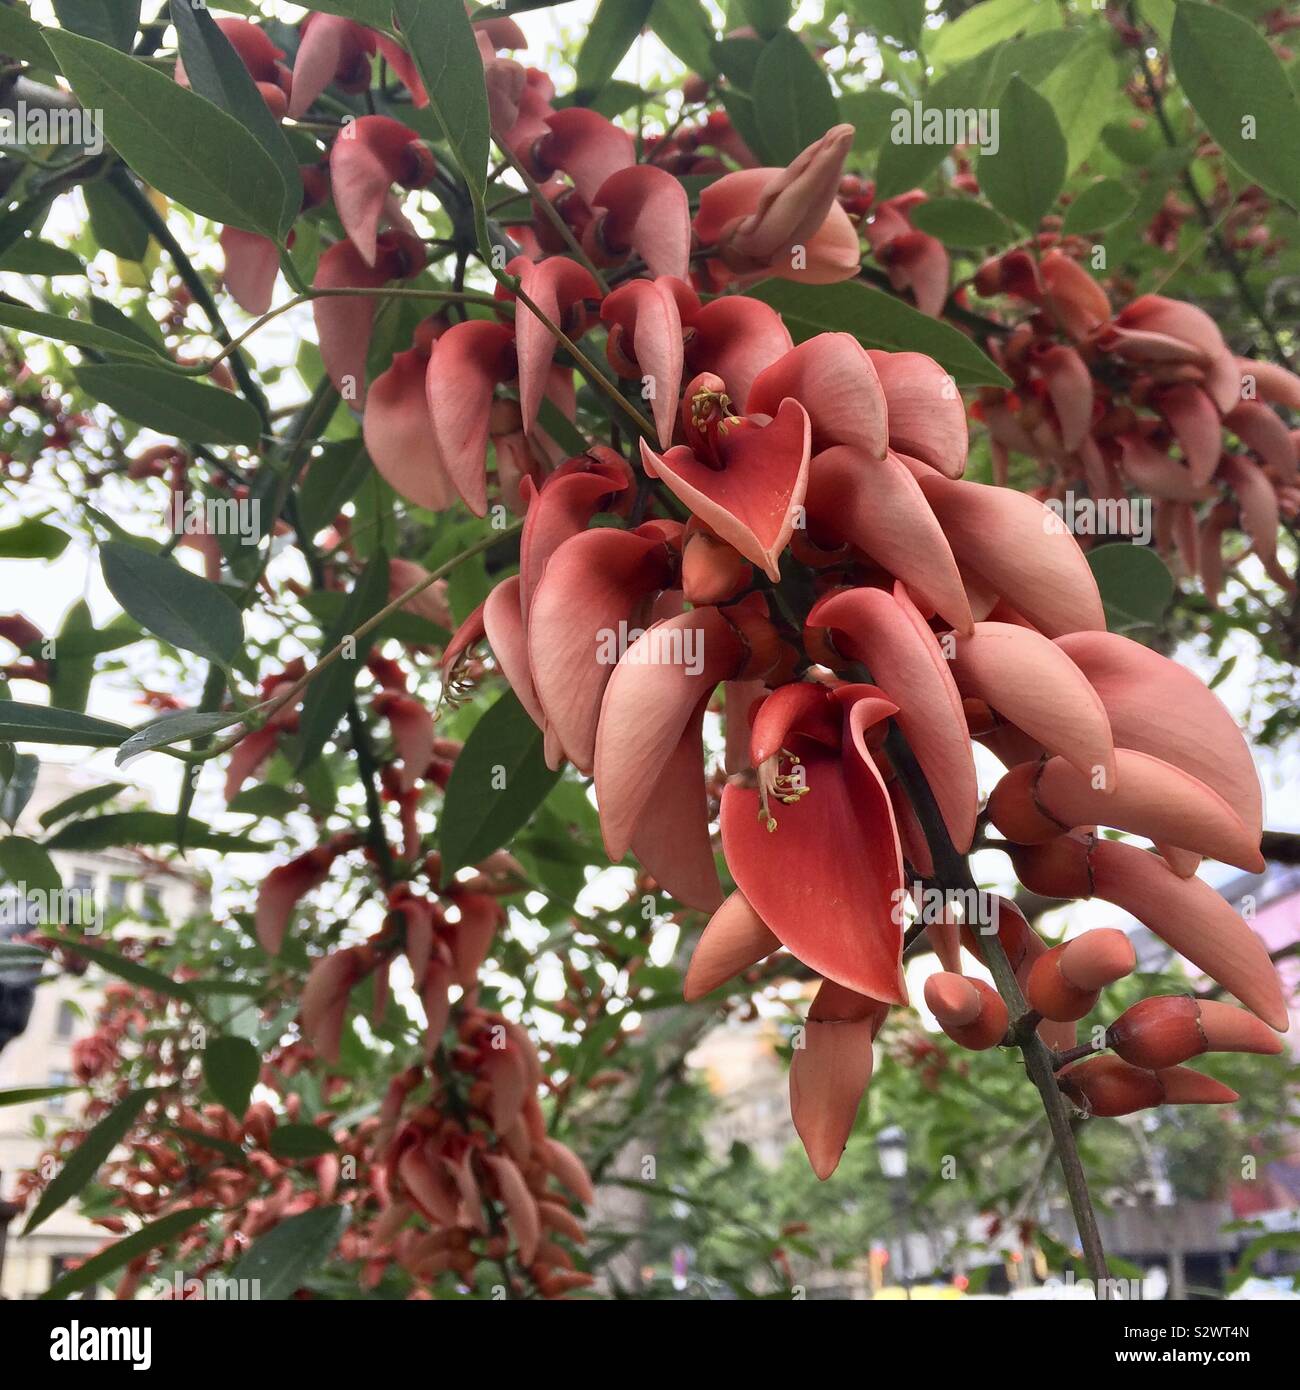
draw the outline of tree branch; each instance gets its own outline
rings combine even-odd
[[[1083,1166],[1078,1152],[1067,1103],[1056,1083],[1053,1054],[1036,1034],[1036,1016],[1028,1019],[1029,1010],[998,936],[976,933],[985,961],[1011,1014],[1013,1036],[1044,1106],[1089,1270],[1099,1299],[1109,1297],[1109,1273]],[[900,729],[894,724],[885,742],[885,750],[923,828],[932,853],[936,879],[945,890],[962,892],[970,902],[978,891],[965,858],[953,847],[929,784]]]

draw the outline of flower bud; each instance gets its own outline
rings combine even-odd
[[[1245,1011],[1217,1001],[1199,1001],[1189,995],[1151,997],[1141,1001],[1124,1012],[1107,1030],[1107,1045],[1128,1062],[1155,1070],[1171,1067],[1209,1051],[1253,1052],[1271,1056],[1281,1051],[1282,1041],[1267,1025]]]
[[[1101,929],[1087,932],[1075,939],[1046,951],[1033,965],[1025,987],[1029,1004],[1045,1017],[1055,1021],[1072,1022],[1084,1017],[1094,1006],[1101,988],[1130,973],[1136,963],[1134,950],[1126,935],[1117,929]]]
[[[1097,1117],[1118,1117],[1159,1105],[1165,1100],[1165,1088],[1156,1073],[1136,1068],[1116,1056],[1098,1056],[1075,1063],[1059,1072],[1057,1080],[1061,1090],[1082,1109]]]
[[[1006,1035],[1009,1020],[1006,1005],[996,991],[983,981],[948,972],[940,972],[927,979],[924,990],[925,1001],[946,1035],[959,1045],[973,1051],[981,1051],[998,1045]]]
[[[1041,845],[1023,846],[1008,846],[1008,852],[1019,880],[1024,887],[1042,896],[1058,898],[1086,898],[1094,895],[1087,844],[1072,836],[1064,835]]]

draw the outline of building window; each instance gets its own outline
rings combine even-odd
[[[95,875],[89,871],[80,869],[73,872],[73,888],[80,893],[88,893],[93,892],[95,885]]]
[[[61,1040],[67,1040],[71,1038],[75,1029],[77,1011],[74,1005],[68,1001],[62,1001],[59,1007],[56,1026],[56,1037]]]
[[[70,1084],[71,1076],[69,1072],[58,1070],[49,1072],[47,1084],[51,1086],[64,1086]],[[66,1097],[62,1095],[55,1095],[48,1098],[48,1110],[52,1113],[62,1113]]]
[[[120,910],[126,907],[127,891],[130,881],[125,878],[115,877],[110,880],[109,891],[109,907],[114,910]]]
[[[147,922],[160,923],[164,921],[164,914],[160,889],[157,884],[145,883],[143,890],[143,900],[142,915]]]

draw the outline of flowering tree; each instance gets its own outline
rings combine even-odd
[[[1280,1053],[1288,1003],[1264,943],[1196,871],[1204,860],[1261,870],[1264,800],[1243,732],[1201,677],[1165,653],[1182,637],[1213,652],[1248,635],[1262,662],[1256,730],[1276,743],[1296,718],[1284,694],[1296,652],[1297,377],[1289,370],[1300,133],[1282,10],[1157,0],[1122,9],[992,0],[968,8],[856,0],[808,22],[782,1],[602,0],[571,64],[526,65],[528,4],[467,10],[459,0],[335,0],[288,24],[273,5],[54,6],[57,28],[0,6],[9,110],[29,131],[6,160],[1,242],[9,490],[25,518],[0,536],[6,554],[55,558],[73,531],[90,541],[121,617],[98,630],[82,604],[50,635],[17,612],[0,736],[180,763],[179,803],[167,812],[125,808],[117,787],[55,807],[43,839],[9,838],[3,867],[30,890],[61,887],[51,851],[121,845],[224,855],[215,914],[159,936],[89,939],[55,918],[28,943],[113,984],[76,1059],[88,1109],[26,1184],[32,1228],[78,1193],[115,1240],[59,1283],[63,1294],[113,1273],[126,1297],[164,1268],[261,1280],[262,1291],[558,1297],[592,1286],[604,1255],[582,1253],[594,1191],[632,1139],[660,1135],[691,1047],[712,1020],[793,979],[816,989],[791,1039],[791,1118],[817,1179],[831,1180],[859,1119],[875,1049],[965,1077],[952,1047],[915,1036],[903,966],[932,950],[924,1001],[946,1036],[1040,1111],[1041,1180],[1057,1159],[1090,1275],[1107,1275],[1073,1120],[1239,1101],[1237,1089],[1187,1063],[1209,1052]],[[1033,926],[1034,904],[1096,897],[1130,912],[1211,982],[1201,995],[1139,988],[1128,937],[1098,929],[1053,946]],[[158,716],[133,726],[104,717],[99,692],[131,683]],[[795,1282],[780,1234],[753,1246],[769,1289]],[[997,845],[1021,889],[989,892],[969,857]],[[661,84],[624,79],[634,45],[676,68]],[[679,962],[649,955],[671,923],[689,946]],[[10,787],[30,780],[31,754],[8,753]],[[983,1204],[1019,1220],[1019,1196],[988,1191]],[[1277,1093],[1264,1060],[1231,1074]]]

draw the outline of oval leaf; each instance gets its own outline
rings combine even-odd
[[[126,418],[162,433],[195,443],[256,445],[260,434],[260,420],[251,404],[230,392],[157,367],[131,363],[84,364],[74,372],[80,389]],[[141,352],[138,343],[131,350]]]
[[[825,72],[795,34],[783,30],[764,45],[756,66],[751,93],[764,156],[773,164],[785,165],[839,122],[838,107]]]
[[[311,1124],[289,1124],[277,1127],[271,1134],[268,1147],[274,1156],[284,1159],[300,1159],[316,1157],[334,1151],[338,1146],[327,1131]]]
[[[490,129],[483,66],[473,30],[461,0],[393,0],[392,10],[427,91],[431,109],[455,157],[461,173],[481,199],[485,187],[490,143]]]
[[[203,1074],[209,1088],[220,1103],[237,1119],[241,1120],[248,1108],[250,1097],[260,1072],[261,1060],[257,1049],[247,1040],[237,1037],[218,1037],[209,1042],[203,1053]]]
[[[241,612],[216,584],[187,572],[180,565],[124,542],[112,541],[101,546],[102,571],[108,588],[127,613],[149,631],[174,645],[223,664],[230,664],[244,643]]]
[[[257,1239],[247,1253],[230,1270],[229,1277],[255,1282],[259,1298],[266,1300],[286,1299],[301,1287],[306,1278],[328,1258],[348,1226],[350,1213],[344,1207],[331,1206],[316,1208],[285,1220]]]
[[[177,84],[171,76],[105,44],[64,31],[46,31],[46,40],[83,106],[101,112],[105,138],[140,177],[193,212],[276,240],[286,195],[284,181],[274,160],[243,125],[204,97]]]
[[[0,872],[11,883],[39,893],[58,894],[63,887],[59,872],[46,850],[35,842],[23,836],[11,835],[0,841]]]
[[[590,24],[576,61],[577,90],[575,94],[581,105],[603,88],[647,22],[655,0],[602,0]]]
[[[912,210],[911,221],[918,229],[936,237],[946,245],[959,248],[979,248],[1003,243],[1012,237],[1011,229],[1001,216],[983,204],[964,198],[939,198],[919,204]]]
[[[278,121],[274,118],[242,60],[207,9],[191,0],[171,0],[170,11],[187,77],[192,89],[234,117],[255,136],[277,167],[285,189],[278,229],[281,238],[288,232],[301,209],[302,187],[298,163]]]
[[[1077,234],[1104,229],[1123,221],[1136,205],[1136,195],[1118,179],[1102,178],[1081,192],[1069,206],[1064,217],[1063,230],[1064,234]]]
[[[1224,153],[1247,175],[1278,196],[1300,206],[1300,102],[1271,46],[1254,25],[1226,9],[1188,0],[1180,0],[1172,27],[1171,54],[1175,73],[1195,111]]]
[[[1108,628],[1113,632],[1125,633],[1135,628],[1158,625],[1174,595],[1174,580],[1160,556],[1147,547],[1122,543],[1113,543],[1094,548],[1088,554],[1088,562],[1093,571],[1103,603]]]
[[[1018,75],[1009,81],[1000,103],[1000,131],[998,152],[981,154],[977,171],[981,191],[998,210],[1029,230],[1036,231],[1043,215],[1051,208],[1065,180],[1068,150],[1051,104]]]
[[[529,819],[557,781],[559,773],[546,767],[541,733],[512,692],[506,691],[476,724],[455,763],[446,789],[439,829],[443,885],[462,867],[477,863],[507,842]]]

